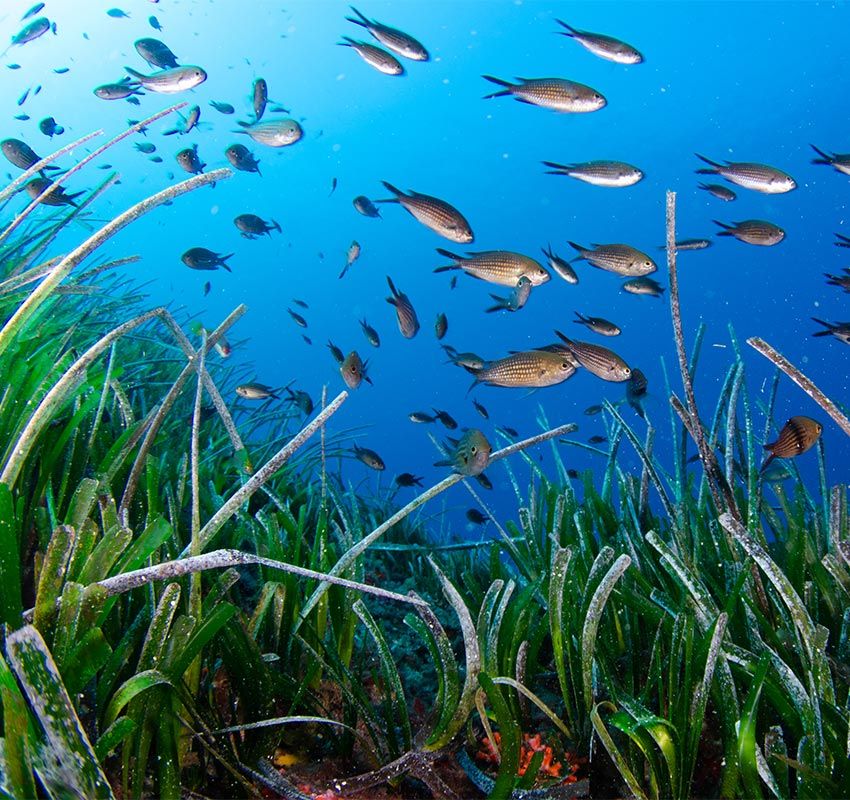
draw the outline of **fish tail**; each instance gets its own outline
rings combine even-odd
[[[760,471],[760,475],[764,473],[767,468],[772,462],[775,458],[775,454],[771,453],[765,460],[761,466]],[[767,448],[772,447],[774,443],[764,446]]]
[[[733,230],[734,226],[721,222],[717,220],[713,220],[714,223],[724,229],[717,233],[720,236],[728,236],[732,235],[731,231]]]
[[[822,158],[818,159],[813,159],[811,163],[816,164],[832,164],[833,160],[828,154],[814,145],[810,143],[810,147]]]
[[[557,19],[555,21],[560,25],[566,29],[566,31],[557,31],[557,33],[573,38],[577,34],[577,30],[571,26],[561,20]]]
[[[580,253],[580,257],[575,260],[581,260],[584,256],[587,251],[587,249],[580,245],[574,242],[568,240],[568,244],[574,249]]]
[[[715,168],[715,170],[697,170],[698,173],[705,174],[714,174],[718,168],[722,165],[698,153],[695,153],[696,157],[706,163]]]
[[[383,186],[392,194],[396,196],[389,199],[382,199],[374,200],[375,203],[396,203],[400,202],[399,198],[405,196],[405,193],[386,181],[382,181]]]
[[[573,342],[566,336],[562,332],[555,330],[555,334],[570,348],[572,348]]]
[[[348,270],[348,269],[350,265],[346,264],[337,278],[342,279]]]
[[[486,95],[485,95],[483,99],[488,99],[503,96],[507,96],[511,94],[511,89],[513,85],[510,82],[487,75],[481,75],[484,79],[495,84],[508,88]]]
[[[232,272],[231,267],[225,262],[229,259],[234,255],[233,253],[222,256],[220,259],[220,265],[229,272]]]
[[[588,318],[584,316],[578,311],[574,311],[577,318],[574,322],[578,324],[585,324],[588,320]]]
[[[446,258],[452,259],[453,261],[458,262],[465,260],[465,258],[452,252],[442,248],[436,248],[436,252]]]
[[[350,7],[352,11],[360,19],[355,19],[350,17],[346,17],[346,20],[363,27],[369,27],[370,24],[368,18],[360,12],[355,7],[351,6]]]
[[[496,301],[496,304],[486,309],[485,308],[485,313],[493,313],[501,310],[505,310],[509,308],[509,300],[494,294],[490,294],[491,298]]]
[[[846,247],[850,247],[850,237],[843,235],[839,233],[835,233],[835,235],[841,242],[835,242],[836,246]]]
[[[835,326],[830,323],[817,318],[810,318],[815,322],[823,326],[824,326],[825,330],[815,332],[811,335],[815,337],[823,336],[827,336],[831,334],[835,327]]]
[[[272,219],[271,222],[272,223],[269,227],[272,229],[274,229],[278,232],[282,232],[282,228],[278,222]]]
[[[540,162],[551,169],[544,174],[563,174],[572,168],[570,165],[566,165],[555,162],[545,161]]]
[[[141,73],[132,68],[125,66],[125,70],[128,74],[137,79],[146,77]]]
[[[387,283],[393,296],[392,298],[387,298],[387,302],[389,302],[394,305],[399,294],[390,276],[386,276]]]
[[[341,36],[344,41],[336,43],[338,46],[342,46],[353,47],[357,45],[356,41],[351,38],[346,36]]]

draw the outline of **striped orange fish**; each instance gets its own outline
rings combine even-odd
[[[387,302],[394,306],[396,310],[398,325],[400,331],[405,338],[413,338],[418,332],[420,325],[414,308],[406,294],[397,290],[389,276],[387,276],[387,281],[393,297],[386,298]]]
[[[760,470],[763,472],[775,458],[788,458],[795,457],[809,450],[818,441],[823,429],[822,423],[805,416],[795,416],[788,420],[781,430],[776,441],[763,445],[771,453],[764,462]]]

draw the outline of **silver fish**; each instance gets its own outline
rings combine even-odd
[[[508,388],[538,388],[556,385],[570,378],[576,371],[575,361],[568,353],[539,350],[532,350],[513,353],[501,359],[487,362],[478,369],[468,368],[474,376],[473,386],[479,383]]]
[[[360,255],[361,251],[361,246],[355,239],[348,248],[346,255],[346,263],[339,276],[340,279],[344,277],[350,266],[356,262]]]
[[[625,292],[637,295],[645,295],[660,298],[665,290],[658,282],[651,278],[643,276],[625,281],[620,288]]]
[[[832,286],[836,286],[843,289],[844,293],[850,293],[850,268],[844,267],[840,275],[835,275],[828,273],[824,273],[824,275],[827,279],[826,283]]]
[[[454,270],[462,270],[473,277],[491,283],[514,288],[522,277],[526,277],[533,286],[538,286],[550,280],[550,275],[537,261],[527,256],[510,251],[499,250],[470,252],[464,257],[441,248],[436,248],[439,254],[454,261],[452,265],[439,267],[434,270],[436,273]]]
[[[99,99],[108,100],[117,100],[124,99],[129,97],[143,94],[139,89],[139,84],[131,82],[128,79],[123,82],[103,84],[95,88],[93,92]]]
[[[567,282],[574,285],[579,283],[579,277],[571,265],[565,260],[552,251],[551,244],[547,248],[542,251],[546,257],[549,265],[557,275]]]
[[[491,294],[491,298],[495,300],[496,304],[486,309],[486,313],[491,313],[502,310],[514,312],[524,307],[531,293],[532,285],[531,281],[526,276],[522,276],[508,297],[501,297],[497,295]]]
[[[186,65],[157,72],[150,75],[145,75],[129,67],[125,67],[126,71],[147,90],[157,93],[170,94],[177,93],[191,89],[203,83],[207,78],[206,72],[198,66]]]
[[[724,230],[719,231],[718,236],[731,236],[745,243],[760,246],[772,246],[781,242],[785,237],[785,231],[772,223],[761,220],[747,220],[735,222],[731,225],[715,220],[713,221]]]
[[[841,342],[850,345],[850,322],[842,322],[832,323],[815,318],[812,320],[825,328],[812,334],[815,337],[827,336],[831,335]]]
[[[642,54],[637,49],[622,41],[608,35],[589,32],[576,29],[561,20],[555,20],[567,31],[559,31],[559,34],[572,38],[593,54],[606,60],[621,64],[629,65],[640,64],[644,59]]]
[[[422,224],[445,238],[458,243],[471,243],[475,238],[468,222],[460,212],[448,203],[438,198],[412,191],[406,194],[389,183],[384,181],[383,185],[396,197],[390,199],[374,201],[380,203],[398,203]]]
[[[391,76],[404,76],[405,70],[401,63],[391,54],[381,48],[366,42],[355,40],[346,36],[342,36],[343,42],[337,43],[341,46],[350,47],[369,65],[383,74]]]
[[[560,332],[555,330],[556,335],[562,340],[578,363],[594,375],[604,380],[614,382],[623,382],[629,380],[631,374],[631,370],[625,361],[618,355],[608,348],[594,344],[570,339]]]
[[[435,462],[435,466],[451,466],[458,473],[469,476],[478,476],[488,467],[492,450],[492,446],[482,432],[476,429],[471,429],[464,432],[460,439],[448,439],[452,446],[447,459]]]
[[[385,463],[379,454],[375,451],[368,448],[363,448],[355,444],[353,450],[355,457],[367,466],[374,470],[381,471],[385,470]]]
[[[645,253],[625,244],[593,244],[591,250],[573,242],[568,243],[580,253],[578,260],[583,259],[598,268],[626,277],[636,277],[648,275],[656,271],[658,265]]]
[[[768,194],[776,194],[789,192],[797,188],[797,184],[790,175],[772,166],[751,162],[726,162],[722,164],[711,160],[697,153],[696,156],[711,167],[696,170],[697,174],[717,174],[732,183],[741,187]]]
[[[295,119],[282,119],[263,122],[256,122],[252,124],[239,122],[243,129],[236,133],[244,133],[251,137],[257,143],[276,148],[288,146],[298,142],[303,136],[303,129]]]
[[[586,316],[576,311],[575,312],[577,319],[573,321],[578,324],[582,324],[590,330],[600,335],[610,337],[620,335],[621,329],[615,324],[603,318]]]
[[[402,335],[406,338],[413,338],[418,332],[420,325],[414,308],[406,294],[397,290],[390,277],[387,275],[387,281],[393,297],[386,298],[387,302],[395,307],[397,316],[398,327]]]
[[[484,99],[506,96],[512,96],[520,102],[564,113],[587,113],[599,110],[607,104],[605,97],[600,93],[586,85],[560,78],[542,78],[532,79],[518,78],[518,85],[485,74],[482,78],[505,88],[499,91],[484,96]]]
[[[267,82],[262,78],[258,78],[253,82],[252,93],[252,101],[256,122],[260,121],[265,111],[268,98],[268,89]]]
[[[633,185],[644,179],[644,173],[638,168],[624,162],[599,160],[569,164],[561,164],[544,160],[542,163],[551,169],[545,174],[560,175],[565,175],[595,186],[611,188],[625,188]]]
[[[429,61],[429,54],[425,47],[416,39],[402,31],[369,19],[355,8],[351,7],[358,19],[346,16],[346,20],[365,28],[379,42],[397,54],[415,61]]]
[[[236,393],[243,398],[253,400],[273,398],[280,399],[275,390],[265,384],[257,383],[246,383],[236,387]]]
[[[698,188],[706,191],[716,198],[725,202],[730,202],[737,199],[736,193],[732,190],[724,186],[717,184],[698,183]]]
[[[810,145],[820,157],[812,160],[812,164],[820,164],[833,166],[835,170],[845,175],[850,176],[850,153],[841,154],[837,153],[830,154],[820,149],[813,145]]]

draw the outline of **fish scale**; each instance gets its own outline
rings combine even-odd
[[[562,353],[533,350],[514,353],[504,358],[488,362],[480,369],[474,371],[475,383],[486,383],[497,386],[534,388],[550,386],[563,382],[575,373],[577,367]]]
[[[550,274],[535,260],[522,254],[502,250],[469,252],[465,257],[438,247],[437,253],[455,261],[454,265],[438,268],[435,273],[459,268],[475,278],[499,285],[515,288],[520,278],[527,277],[534,287],[550,280]]]

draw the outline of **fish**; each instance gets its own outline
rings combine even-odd
[[[608,442],[608,437],[601,435],[594,435],[588,438],[588,442],[591,444],[602,444]]]
[[[697,174],[715,174],[740,187],[767,194],[778,194],[790,192],[798,187],[795,180],[788,174],[772,166],[753,162],[734,162],[726,161],[722,164],[714,161],[696,153],[697,158],[708,164],[711,168],[703,168],[696,170]]]
[[[301,315],[288,308],[287,307],[287,311],[291,317],[300,327],[307,328],[308,324],[305,318]]]
[[[644,174],[642,170],[624,162],[599,160],[567,164],[545,161],[541,162],[551,169],[545,174],[564,175],[598,187],[615,188],[625,188],[636,184],[644,178]]]
[[[273,220],[267,222],[255,214],[247,213],[236,216],[233,220],[234,224],[241,234],[243,238],[250,239],[255,239],[263,235],[270,235],[272,230],[276,230],[279,234],[282,230],[280,224]]]
[[[354,207],[361,215],[372,218],[380,218],[380,211],[370,199],[363,195],[361,195],[354,198],[353,203]]]
[[[160,69],[170,69],[179,67],[176,56],[164,43],[157,39],[149,37],[144,37],[135,41],[134,46],[139,55],[151,66]]]
[[[419,330],[420,326],[415,310],[407,295],[397,290],[390,277],[387,275],[387,280],[392,296],[386,299],[387,302],[395,307],[396,311],[398,326],[402,336],[409,339],[415,337]]]
[[[235,391],[241,397],[252,400],[262,400],[270,398],[281,399],[274,389],[264,384],[252,382],[238,385]]]
[[[0,141],[0,151],[10,163],[19,168],[24,170],[28,169],[42,159],[31,147],[21,140],[13,138],[9,138]],[[59,170],[60,168],[54,165],[47,165],[43,170]]]
[[[517,430],[511,427],[503,426],[500,430],[509,436],[514,438],[518,438],[519,434]]]
[[[202,247],[193,247],[184,252],[181,259],[186,266],[192,269],[206,271],[215,270],[221,267],[230,272],[232,271],[226,262],[234,254],[222,255]]]
[[[186,65],[160,71],[149,75],[145,75],[129,67],[124,68],[143,88],[155,93],[170,94],[178,93],[194,88],[207,80],[207,74],[200,66]]]
[[[20,121],[27,121],[32,118],[27,114],[18,114],[20,115],[15,115],[13,118]]]
[[[583,84],[559,78],[516,78],[520,82],[516,84],[488,75],[482,75],[482,78],[505,88],[487,95],[482,99],[489,99],[504,96],[513,96],[517,101],[562,113],[588,113],[600,110],[607,104],[606,98],[596,90]]]
[[[232,347],[228,341],[226,340],[224,336],[220,336],[214,346],[216,353],[223,358],[228,358],[232,353]],[[209,336],[209,331],[206,332]]]
[[[364,320],[360,321],[361,328],[369,343],[374,347],[380,347],[380,337],[376,330]]]
[[[367,64],[379,72],[389,76],[402,76],[406,73],[403,65],[391,54],[380,47],[342,35],[343,41],[338,43],[338,45],[352,48],[361,58]]]
[[[69,195],[64,188],[60,186],[54,189],[50,195],[41,199],[40,203],[50,206],[59,206],[70,205],[74,207],[78,207],[75,199],[85,193],[81,191]],[[31,200],[35,200],[54,183],[47,178],[40,177],[32,180],[25,184],[23,189]]]
[[[346,255],[346,263],[339,276],[340,280],[344,276],[350,267],[352,265],[356,262],[360,255],[361,251],[361,246],[355,239],[348,248]]]
[[[407,488],[416,486],[421,487],[423,486],[422,482],[423,478],[410,473],[405,472],[398,475],[395,479],[396,485],[403,488]]]
[[[576,469],[572,468],[568,468],[566,471],[567,476],[571,479],[576,479],[579,477],[579,473]]]
[[[810,145],[820,157],[812,160],[811,163],[816,164],[829,165],[842,174],[850,176],[850,153],[843,154],[835,153],[830,154],[818,148],[814,145]]]
[[[92,93],[100,99],[107,100],[118,100],[144,94],[140,90],[139,85],[126,78],[119,82],[103,84],[96,87]]]
[[[495,305],[485,309],[485,313],[491,313],[502,310],[506,310],[510,312],[515,312],[524,307],[530,297],[532,286],[531,282],[527,276],[523,275],[518,281],[511,293],[506,297],[502,297],[492,294],[489,296],[496,301]]]
[[[624,382],[630,379],[631,369],[621,357],[611,350],[600,345],[570,339],[556,329],[556,334],[566,345],[572,355],[579,364],[597,377],[610,382]]]
[[[261,120],[265,111],[268,99],[268,85],[264,78],[256,78],[252,85],[252,104],[256,123]]]
[[[575,285],[579,283],[579,277],[572,266],[565,260],[552,251],[551,244],[547,248],[542,250],[547,259],[548,264],[556,274],[569,284]]]
[[[527,277],[532,286],[538,286],[550,280],[550,275],[539,262],[527,256],[510,251],[501,250],[468,252],[466,256],[456,254],[441,248],[436,248],[439,254],[455,262],[451,265],[438,267],[433,271],[437,273],[454,270],[462,270],[473,277],[494,284],[514,288],[522,277]]]
[[[65,131],[64,127],[56,123],[55,119],[52,117],[48,117],[41,120],[38,124],[39,130],[45,135],[51,138],[55,135],[62,135]]]
[[[826,283],[829,285],[836,286],[842,288],[845,293],[850,293],[850,268],[844,268],[841,275],[833,275],[825,272],[824,275],[827,279]]]
[[[629,405],[642,419],[646,420],[644,404],[648,389],[648,382],[646,376],[641,369],[636,367],[632,369],[630,378],[626,383],[626,400]]]
[[[712,246],[712,240],[701,238],[688,238],[675,241],[675,251],[689,251],[706,249]],[[661,245],[658,249],[667,250],[666,245]]]
[[[51,29],[51,22],[45,17],[39,17],[25,26],[16,34],[12,37],[11,46],[22,46],[40,37]]]
[[[438,340],[442,340],[445,336],[448,330],[448,322],[446,314],[441,312],[436,315],[434,327],[435,335]]]
[[[212,282],[208,281],[204,283],[203,292],[204,297],[208,296],[210,292],[211,288],[211,283]]]
[[[487,468],[493,448],[486,437],[479,429],[469,429],[463,433],[459,439],[448,439],[452,446],[446,459],[435,462],[434,466],[451,466],[457,473],[467,476],[478,476]]]
[[[331,189],[329,193],[329,197],[333,195],[338,185],[338,179],[334,176],[331,183]]]
[[[14,70],[17,70],[21,68],[21,65],[16,63],[12,63],[10,64],[6,64],[7,68]]]
[[[194,144],[191,148],[186,148],[180,151],[176,155],[176,160],[179,166],[186,172],[190,174],[201,174],[206,165],[200,158],[198,154],[198,145]]]
[[[310,415],[314,409],[314,404],[312,399],[307,392],[300,390],[293,390],[288,387],[284,387],[287,393],[291,402],[305,415]]]
[[[303,130],[300,124],[294,119],[284,119],[250,123],[239,121],[238,123],[243,129],[235,132],[247,134],[255,142],[271,147],[278,148],[291,145],[299,141],[303,136]]]
[[[135,143],[134,148],[141,153],[149,155],[156,151],[156,145],[152,143],[148,142],[142,142],[140,143]]]
[[[474,477],[481,487],[487,490],[493,490],[493,485],[489,478],[483,472],[473,477]]]
[[[575,310],[576,319],[575,323],[584,325],[590,330],[600,335],[609,337],[620,335],[621,329],[615,324],[603,318],[585,316]]]
[[[225,155],[230,164],[237,170],[256,173],[260,176],[259,162],[249,150],[243,144],[234,144],[225,149]]]
[[[341,349],[334,344],[333,342],[329,340],[327,346],[337,364],[342,365],[345,359],[345,357]]]
[[[441,345],[449,357],[449,361],[457,366],[460,366],[466,369],[480,369],[486,364],[485,360],[476,354],[469,352],[460,353],[449,345]]]
[[[185,118],[177,112],[182,121],[182,125],[166,130],[163,135],[167,136],[176,134],[183,135],[187,134],[197,126],[200,118],[200,107],[197,105],[191,106],[188,113]]]
[[[367,466],[376,471],[383,471],[385,468],[385,463],[381,457],[376,451],[366,448],[359,447],[355,442],[353,451],[355,457]]]
[[[774,224],[763,220],[746,220],[729,224],[724,223],[717,220],[712,220],[723,229],[716,235],[721,236],[731,236],[745,243],[760,246],[773,246],[781,242],[785,237],[785,231]]]
[[[435,415],[435,419],[441,422],[448,430],[457,430],[458,424],[454,418],[445,410],[441,410],[434,408]]]
[[[36,15],[44,8],[45,4],[44,2],[39,2],[34,5],[27,10],[21,18],[21,21],[24,21]]]
[[[637,295],[645,295],[660,298],[665,290],[658,282],[651,278],[643,276],[625,281],[621,287],[622,291]]]
[[[71,69],[67,67],[61,67],[59,68],[54,68],[53,71],[56,74],[60,75],[68,73]]]
[[[485,419],[489,419],[489,414],[487,410],[479,401],[473,400],[473,405],[480,415]]]
[[[841,342],[850,345],[850,321],[833,323],[821,320],[813,317],[813,321],[824,327],[824,330],[820,330],[811,335],[815,337],[833,336]]]
[[[585,260],[592,265],[603,270],[626,277],[638,277],[650,274],[657,270],[657,264],[645,253],[625,244],[592,244],[593,249],[588,249],[570,240],[569,245],[579,252],[579,256],[576,260]]]
[[[130,18],[129,14],[121,9],[117,8],[112,8],[106,11],[106,13],[109,16],[113,18]]]
[[[698,188],[702,189],[718,199],[726,202],[730,202],[737,199],[736,193],[732,190],[724,186],[717,184],[698,183]]]
[[[24,92],[17,100],[17,106],[22,106],[28,98],[30,91],[28,87]]]
[[[503,358],[487,362],[479,368],[466,367],[474,376],[473,387],[480,383],[507,388],[541,388],[559,384],[573,376],[576,371],[575,360],[567,353],[536,350],[515,352]]]
[[[761,474],[762,481],[772,483],[783,481],[792,477],[792,473],[786,467],[774,463],[767,467]]]
[[[161,31],[162,27],[159,21],[155,15],[151,15],[148,20],[149,24],[154,30]]]
[[[372,382],[366,373],[368,362],[363,362],[356,351],[352,351],[343,361],[340,366],[340,372],[346,385],[351,389],[357,389],[364,379],[371,384]]]
[[[411,422],[422,424],[427,424],[434,423],[437,418],[422,411],[409,412],[408,417]]]
[[[415,61],[426,62],[430,57],[426,48],[415,38],[400,30],[369,19],[352,6],[351,9],[358,18],[346,17],[346,20],[364,28],[380,43],[398,55]]]
[[[154,156],[150,156],[148,160],[154,163],[162,163],[163,161],[162,157],[158,155],[152,155]]]
[[[384,180],[383,184],[394,197],[389,199],[377,200],[376,203],[398,203],[418,221],[436,233],[451,241],[458,243],[470,243],[474,241],[474,235],[469,224],[463,215],[455,208],[448,203],[438,198],[416,192],[412,190],[406,194]]]
[[[642,63],[644,58],[640,51],[628,44],[618,39],[608,35],[579,30],[556,18],[557,23],[567,30],[558,33],[573,39],[590,52],[599,57],[618,64],[633,65]]]
[[[836,246],[846,248],[850,248],[850,237],[844,235],[839,233],[835,233],[837,240],[834,244]]]
[[[823,428],[820,422],[805,416],[794,416],[788,420],[781,430],[776,441],[763,445],[770,454],[763,463],[760,471],[762,472],[777,458],[788,458],[795,457],[809,450],[820,438]]]
[[[584,414],[588,416],[592,416],[597,415],[602,412],[603,409],[602,406],[597,404],[598,405],[592,405],[588,407],[584,410]]]
[[[465,513],[467,520],[474,524],[481,525],[486,524],[489,520],[489,518],[476,509],[470,508]]]
[[[305,301],[298,299],[293,298],[293,303],[301,308],[305,309],[309,309],[309,306]]]

